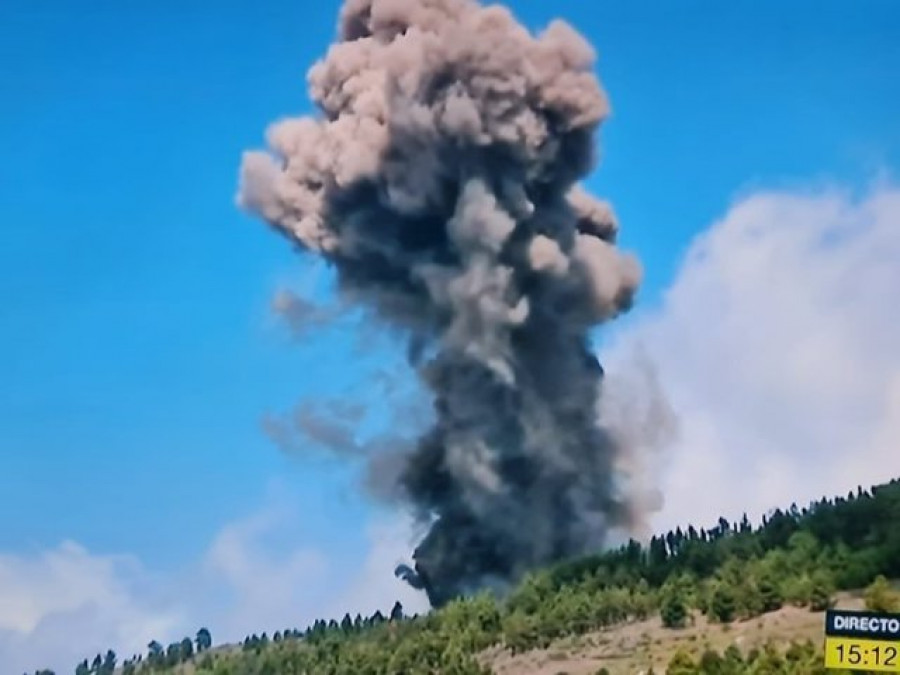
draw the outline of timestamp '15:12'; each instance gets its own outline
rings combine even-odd
[[[864,640],[860,639],[827,637],[826,644],[825,664],[827,668],[835,668],[869,670],[873,670],[885,672],[900,672],[900,643],[877,640]]]

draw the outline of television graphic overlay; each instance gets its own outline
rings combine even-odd
[[[900,614],[832,609],[826,612],[825,623],[825,667],[831,669],[856,670],[874,672],[900,672]]]

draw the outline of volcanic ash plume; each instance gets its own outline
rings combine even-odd
[[[402,565],[397,573],[427,592],[433,606],[495,581],[508,582],[530,568],[602,546],[612,528],[628,528],[642,515],[619,486],[617,467],[627,463],[629,450],[597,418],[603,371],[589,346],[589,330],[630,308],[642,272],[636,260],[615,248],[617,225],[610,207],[586,193],[577,183],[594,167],[593,134],[610,109],[593,71],[593,48],[567,24],[557,21],[533,38],[503,6],[483,7],[470,0],[347,0],[341,11],[339,39],[308,74],[309,89],[322,115],[282,120],[268,130],[270,153],[250,152],[243,157],[239,202],[299,245],[334,264],[342,297],[364,305],[409,336],[411,362],[434,397],[435,423],[403,461],[399,485],[402,495],[430,527],[414,553],[414,569]]]

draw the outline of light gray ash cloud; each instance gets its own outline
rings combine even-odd
[[[398,478],[398,493],[431,527],[414,552],[414,564],[397,572],[427,592],[433,606],[486,584],[513,580],[528,569],[602,546],[612,528],[627,528],[642,516],[640,504],[618,490],[615,473],[630,447],[599,422],[597,410],[604,373],[588,342],[591,330],[630,308],[642,276],[638,261],[616,248],[617,222],[610,206],[587,193],[578,183],[595,167],[595,133],[611,108],[594,72],[595,50],[567,23],[556,21],[534,37],[503,6],[482,6],[471,0],[347,0],[341,10],[339,38],[309,72],[308,85],[319,115],[280,120],[268,130],[269,151],[246,152],[241,167],[239,203],[302,248],[326,259],[336,269],[340,297],[368,308],[409,338],[411,362],[433,399],[435,422],[411,450],[390,456],[391,470]],[[345,432],[310,418],[302,421],[319,436]],[[306,320],[308,307],[287,307]]]

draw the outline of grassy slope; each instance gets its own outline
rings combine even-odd
[[[512,656],[506,650],[492,649],[482,659],[499,675],[592,675],[601,667],[606,667],[612,675],[634,674],[648,671],[652,665],[657,674],[665,673],[666,666],[676,650],[684,645],[697,657],[709,646],[720,652],[734,642],[743,652],[772,639],[778,643],[809,639],[820,644],[824,634],[824,612],[812,612],[805,608],[785,607],[780,610],[743,622],[735,622],[728,626],[707,623],[701,615],[696,615],[693,625],[680,630],[665,629],[658,617],[645,621],[616,627],[577,638],[569,638],[556,643],[549,648]],[[836,594],[836,607],[846,609],[862,609],[861,592]]]
[[[779,610],[745,621],[736,621],[727,626],[709,623],[698,611],[694,613],[693,623],[684,629],[676,630],[664,628],[659,617],[623,625],[577,637],[560,640],[544,650],[535,650],[513,656],[505,648],[493,647],[482,654],[481,661],[490,667],[495,675],[593,675],[603,666],[613,675],[645,675],[652,667],[657,675],[663,675],[670,660],[679,647],[685,647],[696,659],[707,647],[722,653],[732,643],[744,653],[769,641],[785,645],[793,641],[809,640],[821,646],[824,636],[824,612],[812,612],[807,608],[785,607]],[[858,610],[864,608],[861,591],[836,593],[833,600],[836,608]],[[227,644],[214,647],[210,653],[222,657],[240,654],[240,645]],[[175,675],[194,675],[197,671],[196,662],[188,662],[166,672]],[[900,592],[900,580],[895,580],[892,585]]]

